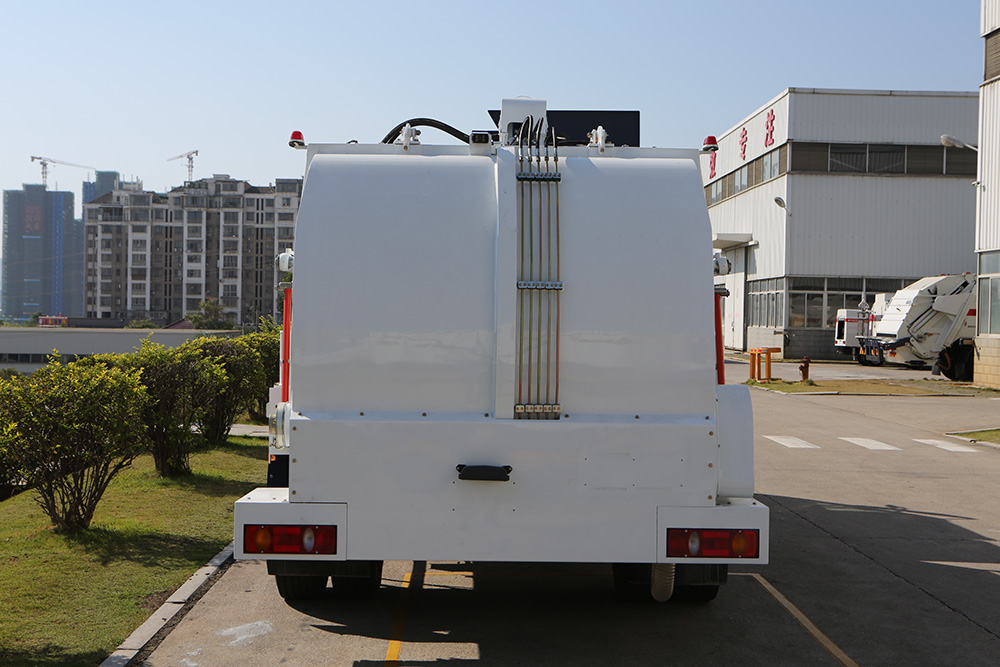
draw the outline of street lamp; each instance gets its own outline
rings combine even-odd
[[[978,147],[974,145],[968,144],[951,135],[944,134],[939,138],[942,144],[947,147],[963,148],[978,152]]]
[[[780,208],[785,211],[785,212],[790,218],[790,211],[788,211],[786,203],[784,199],[780,196],[776,196],[774,199],[774,203]]]

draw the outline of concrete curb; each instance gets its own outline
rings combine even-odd
[[[183,584],[141,625],[106,659],[101,663],[100,667],[125,667],[149,642],[158,632],[178,614],[189,600],[204,584],[214,574],[233,556],[235,544],[231,543],[197,571]]]

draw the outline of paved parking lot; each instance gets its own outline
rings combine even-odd
[[[235,563],[148,658],[147,665],[355,665],[766,665],[995,665],[1000,649],[1000,508],[996,504],[1000,449],[968,443],[944,434],[958,429],[1000,426],[1000,399],[951,397],[796,396],[753,390],[758,498],[771,508],[771,562],[768,566],[735,568],[717,600],[707,605],[624,602],[614,594],[608,565],[387,562],[381,591],[372,601],[344,601],[332,596],[307,604],[285,605],[260,562]],[[844,364],[830,373],[884,371]],[[727,364],[730,381],[737,381],[740,363]]]

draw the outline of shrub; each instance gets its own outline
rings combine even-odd
[[[207,402],[207,410],[200,422],[202,433],[211,445],[220,445],[225,443],[237,416],[248,409],[256,399],[256,390],[262,383],[260,376],[263,372],[259,354],[245,341],[239,338],[203,337],[190,340],[180,348],[186,351],[195,351],[203,357],[216,362],[224,368],[226,380],[223,389],[214,393]]]
[[[156,470],[161,477],[175,477],[191,473],[190,455],[197,443],[199,436],[193,428],[205,419],[214,396],[226,388],[226,375],[221,365],[206,357],[197,350],[185,347],[169,349],[146,338],[137,352],[130,354],[93,355],[78,363],[93,364],[137,370],[150,399],[143,412],[142,419],[147,429]]]
[[[248,408],[251,418],[262,419],[267,416],[267,408],[270,388],[280,380],[280,329],[263,329],[259,332],[249,333],[239,338],[244,341],[258,354],[260,366],[254,377],[253,397]]]
[[[0,447],[27,484],[35,489],[38,503],[58,529],[66,531],[88,529],[97,505],[109,482],[147,447],[146,431],[141,418],[148,399],[137,372],[97,365],[60,364],[56,362],[32,374],[0,383],[0,422],[7,427],[0,430]]]

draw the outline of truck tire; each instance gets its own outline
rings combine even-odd
[[[328,577],[311,575],[289,575],[277,574],[274,575],[279,595],[287,601],[306,600],[316,599],[324,593]]]
[[[720,586],[728,580],[728,565],[717,565],[706,564],[702,565],[677,565],[674,593],[672,599],[677,601],[699,603],[706,603],[715,599],[718,594]]]
[[[955,344],[941,352],[938,359],[937,365],[944,376],[953,381],[971,381],[973,377],[973,348],[969,345],[959,345]]]
[[[332,576],[333,592],[339,597],[358,599],[369,598],[376,594],[381,588],[383,561],[367,561],[368,571],[364,576]]]

